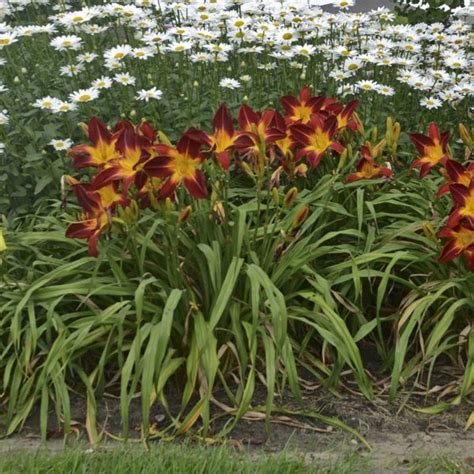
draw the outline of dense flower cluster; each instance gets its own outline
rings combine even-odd
[[[330,152],[337,155],[346,152],[342,142],[345,135],[355,134],[359,127],[359,120],[355,112],[357,100],[344,105],[331,98],[312,96],[310,88],[303,88],[298,97],[286,96],[281,99],[285,115],[272,108],[259,113],[244,104],[240,107],[237,118],[239,129],[235,130],[232,117],[226,105],[221,105],[214,118],[211,133],[190,127],[173,146],[163,134],[156,131],[146,120],[135,126],[127,121],[120,121],[111,132],[98,118],[93,117],[85,128],[91,144],[74,146],[67,152],[76,168],[92,167],[96,169],[91,181],[86,183],[67,177],[83,209],[81,220],[70,225],[67,231],[69,237],[88,239],[90,255],[97,255],[97,240],[101,232],[110,224],[117,207],[127,207],[132,202],[148,207],[166,198],[176,199],[175,192],[181,184],[193,198],[202,199],[209,195],[204,168],[216,167],[226,174],[245,172],[257,183],[266,182],[267,186],[278,187],[282,175],[286,175],[289,181],[297,177],[305,176],[308,171],[317,167],[324,156]],[[355,174],[349,176],[348,181],[393,176],[389,169],[376,164],[374,154],[369,145],[365,145]]]
[[[445,227],[438,233],[439,237],[450,239],[444,246],[439,262],[447,262],[459,256],[464,255],[471,270],[474,271],[474,163],[463,164],[453,159],[451,150],[448,144],[450,137],[450,132],[440,133],[439,128],[435,123],[430,123],[428,136],[421,134],[412,134],[411,139],[422,156],[413,163],[413,167],[421,167],[420,176],[424,177],[438,164],[442,165],[442,173],[447,181],[438,189],[438,195],[450,194],[452,199],[452,209]],[[469,157],[474,144],[474,138],[461,123],[460,128],[460,135],[466,146],[467,153]]]
[[[57,74],[76,78],[61,97],[39,97],[33,105],[60,114],[75,110],[79,104],[97,100],[104,91],[112,87],[136,87],[136,100],[161,99],[162,91],[155,88],[146,89],[142,79],[135,76],[138,67],[143,68],[144,63],[155,64],[168,55],[174,60],[180,57],[193,64],[228,64],[235,58],[241,59],[243,69],[255,61],[258,69],[267,71],[290,67],[295,73],[306,75],[318,67],[310,61],[315,58],[324,62],[324,76],[335,82],[339,94],[355,94],[359,92],[370,92],[390,96],[410,90],[419,91],[421,105],[429,109],[455,104],[474,94],[474,87],[468,71],[473,62],[468,51],[473,38],[469,24],[458,19],[447,26],[442,24],[394,25],[394,13],[382,8],[367,14],[346,13],[346,9],[354,2],[334,2],[342,11],[338,14],[324,12],[316,6],[329,2],[299,0],[295,1],[246,1],[218,0],[209,3],[198,1],[181,2],[136,0],[132,2],[115,2],[74,10],[66,1],[52,7],[60,12],[50,16],[49,23],[14,27],[7,22],[0,24],[0,51],[19,43],[25,43],[33,36],[48,35],[51,49],[64,58]],[[237,78],[221,77],[219,83],[222,88],[239,89],[248,73]],[[15,9],[31,2],[18,2],[11,7],[13,16]],[[381,78],[389,77],[397,82],[388,85]],[[124,26],[134,35],[124,34],[118,30]],[[97,48],[97,37],[108,38]]]

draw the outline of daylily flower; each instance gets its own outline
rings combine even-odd
[[[239,135],[235,133],[230,112],[226,105],[222,104],[215,115],[213,121],[213,133],[209,134],[194,128],[189,128],[185,135],[194,140],[208,147],[211,151],[215,153],[217,160],[224,170],[228,170],[230,165],[231,153],[232,148],[239,139]]]
[[[277,113],[275,109],[269,109],[259,114],[246,105],[241,105],[238,115],[238,120],[241,130],[239,133],[239,140],[235,144],[235,148],[242,153],[249,154],[249,157],[254,160],[254,169],[258,175],[264,174],[265,161],[269,147],[277,141],[286,138],[286,129],[279,128],[276,121]]]
[[[333,104],[326,108],[327,111],[336,116],[338,125],[337,128],[338,132],[340,132],[347,128],[353,131],[358,130],[359,126],[354,114],[359,102],[358,100],[354,100],[345,105],[337,103]]]
[[[241,151],[252,151],[256,154],[260,153],[262,145],[265,148],[279,140],[285,138],[287,130],[278,128],[275,119],[277,112],[273,109],[269,109],[261,113],[257,113],[248,106],[244,104],[239,108],[238,118],[238,122],[241,130],[238,136],[250,138],[250,142],[246,143],[245,141],[240,140],[238,146]]]
[[[454,228],[447,227],[441,230],[438,234],[439,237],[451,239],[445,244],[439,259],[440,263],[444,263],[454,259],[459,255],[464,254],[470,269],[474,272],[474,222],[467,219]]]
[[[457,225],[462,218],[470,218],[474,223],[474,180],[471,181],[468,187],[461,184],[453,184],[449,186],[449,189],[454,202],[454,210],[448,219],[447,223],[448,227],[453,227]]]
[[[434,123],[429,124],[429,135],[427,136],[418,133],[414,133],[409,136],[421,155],[422,156],[412,164],[412,167],[420,167],[420,177],[426,176],[433,167],[440,163],[444,165],[449,157],[447,147],[450,136],[450,132],[446,132],[440,133],[438,126]]]
[[[136,197],[140,204],[140,207],[145,208],[151,207],[157,203],[157,196],[164,183],[164,178],[147,177],[143,183],[137,183],[137,190]]]
[[[285,131],[285,136],[282,138],[275,141],[275,145],[278,151],[285,157],[293,157],[292,149],[297,145],[291,133],[290,127],[287,128],[284,117],[280,113],[276,111],[273,122],[277,129]]]
[[[333,139],[335,133],[337,129],[337,119],[333,116],[323,119],[317,115],[313,114],[308,124],[296,124],[291,127],[292,135],[296,142],[304,147],[295,155],[295,162],[306,155],[310,163],[313,168],[317,167],[324,154],[328,149],[332,149],[339,153],[344,152],[344,147],[338,142]]]
[[[99,189],[95,189],[93,183],[82,183],[69,176],[65,178],[71,186],[83,210],[80,221],[71,223],[66,230],[66,237],[71,238],[85,239],[88,240],[88,245],[89,255],[94,256],[98,256],[97,245],[98,238],[105,227],[110,224],[112,215],[117,205],[127,206],[129,200],[121,193],[117,192],[117,187],[115,183],[110,184]]]
[[[208,195],[204,175],[199,167],[207,155],[200,151],[201,144],[185,135],[183,135],[175,147],[163,144],[158,144],[153,147],[157,155],[145,164],[145,171],[150,177],[167,178],[159,192],[159,198],[163,199],[172,195],[181,182],[193,197],[198,198],[206,198]]]
[[[308,87],[304,87],[299,93],[298,97],[290,96],[285,96],[281,98],[281,103],[287,113],[287,118],[289,122],[299,122],[306,124],[310,121],[311,115],[317,113],[323,106],[325,104],[326,98],[322,96],[315,97],[311,95],[311,89]]]
[[[372,156],[368,147],[366,146],[361,146],[361,153],[362,157],[357,165],[357,172],[352,174],[348,176],[347,181],[352,182],[356,180],[365,179],[371,179],[382,176],[389,177],[393,176],[393,172],[389,168],[377,166]]]
[[[108,162],[116,158],[118,155],[115,145],[117,141],[119,133],[113,133],[108,130],[104,123],[100,121],[97,117],[92,117],[88,123],[84,128],[92,145],[80,145],[72,147],[68,152],[67,156],[73,158],[73,166],[76,168],[82,168],[91,166],[100,168],[105,166]]]
[[[469,164],[467,167],[464,166],[460,163],[454,160],[450,159],[446,161],[445,170],[442,170],[442,174],[448,176],[445,176],[449,181],[441,186],[440,187],[437,193],[438,197],[447,193],[448,193],[450,189],[450,185],[455,184],[460,184],[468,188],[472,180],[474,180],[474,163]]]
[[[116,148],[119,154],[116,158],[110,161],[105,168],[95,177],[94,182],[98,188],[115,181],[122,181],[125,192],[127,191],[132,183],[138,179],[142,179],[143,167],[150,157],[150,153],[146,149],[150,142],[144,137],[137,134],[133,126],[128,122],[120,122],[120,132],[116,144]]]

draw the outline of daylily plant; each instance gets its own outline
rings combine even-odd
[[[358,133],[365,133],[356,112],[357,99],[344,105],[331,98],[311,95],[311,89],[304,87],[297,97],[285,96],[281,100],[286,116],[273,108],[258,112],[242,103],[237,115],[237,129],[228,106],[222,103],[213,119],[211,132],[189,127],[174,146],[163,134],[144,121],[137,125],[121,120],[112,131],[95,116],[83,127],[91,144],[73,146],[67,153],[76,168],[91,167],[97,169],[89,182],[80,182],[71,177],[66,180],[72,187],[83,210],[79,220],[69,225],[66,236],[89,240],[89,255],[98,255],[97,242],[100,234],[110,226],[119,207],[125,208],[135,201],[134,208],[156,207],[159,201],[169,198],[185,208],[185,203],[178,202],[176,192],[182,184],[192,199],[205,199],[214,194],[218,174],[211,171],[214,165],[231,177],[243,171],[251,175],[257,184],[256,195],[266,187],[272,189],[286,183],[296,189],[295,180],[306,179],[309,171],[314,173],[324,156],[344,154],[339,163],[344,164],[349,148],[351,157],[356,155],[351,142]],[[411,134],[411,138],[421,156],[411,166],[421,168],[420,177],[426,176],[431,169],[439,164],[446,181],[438,190],[438,195],[451,194],[453,207],[445,227],[438,235],[449,240],[440,257],[440,262],[446,262],[460,255],[465,255],[470,267],[474,269],[474,164],[465,165],[454,160],[448,144],[450,132],[440,133],[438,126],[431,122],[427,136],[419,133]],[[391,136],[378,143],[366,142],[361,146],[355,172],[347,176],[346,182],[394,177],[394,173],[387,161],[387,156],[395,157],[397,139]],[[224,210],[222,202],[213,202],[211,208],[218,206]],[[387,143],[389,150],[384,158],[384,153]],[[223,211],[220,219],[226,219]]]

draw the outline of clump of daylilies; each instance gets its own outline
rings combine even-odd
[[[90,256],[98,256],[97,244],[99,236],[110,224],[120,208],[154,207],[164,200],[175,201],[178,188],[183,186],[193,199],[207,199],[212,192],[211,171],[212,166],[228,175],[243,172],[251,176],[256,184],[257,192],[265,186],[278,186],[282,175],[288,176],[288,183],[297,178],[305,177],[309,171],[317,168],[324,156],[337,156],[346,154],[344,143],[360,129],[361,124],[356,112],[357,100],[344,105],[331,98],[313,95],[306,86],[297,97],[287,96],[281,98],[284,114],[272,108],[258,113],[245,104],[241,105],[237,117],[237,129],[227,105],[222,104],[214,117],[210,133],[192,127],[185,132],[173,146],[164,134],[155,130],[147,120],[135,125],[127,121],[119,121],[113,130],[109,130],[96,116],[83,126],[91,144],[72,147],[68,152],[75,168],[93,167],[95,172],[89,182],[80,182],[69,176],[65,178],[72,188],[83,210],[80,220],[69,225],[66,236],[88,240]],[[362,150],[357,172],[349,177],[349,181],[392,175],[391,171],[376,164],[370,146],[365,146]]]
[[[444,228],[439,231],[438,236],[449,239],[443,248],[440,258],[441,263],[447,262],[463,254],[470,269],[474,272],[474,163],[469,163],[474,147],[474,128],[469,132],[462,123],[459,127],[459,134],[465,145],[465,159],[467,163],[463,164],[453,159],[453,153],[448,143],[450,138],[450,132],[440,133],[438,126],[431,122],[427,136],[417,133],[410,136],[421,156],[413,163],[413,167],[420,167],[420,177],[426,176],[437,164],[442,166],[441,173],[447,181],[439,188],[437,195],[441,196],[449,193],[452,199],[452,209]]]
[[[287,96],[281,98],[284,114],[272,108],[258,113],[245,104],[241,105],[237,115],[237,127],[226,104],[221,105],[212,121],[212,130],[208,132],[194,128],[187,129],[174,146],[163,133],[157,131],[146,121],[136,124],[125,121],[119,121],[111,131],[95,116],[84,127],[91,144],[74,146],[68,152],[75,168],[93,167],[95,171],[88,182],[81,182],[70,176],[66,177],[68,184],[72,187],[82,208],[81,220],[68,225],[67,237],[87,239],[91,256],[98,256],[97,242],[100,234],[112,224],[114,216],[123,214],[124,210],[136,214],[138,208],[159,208],[162,203],[178,203],[181,207],[180,221],[191,213],[193,207],[178,200],[178,188],[183,187],[193,199],[212,198],[216,176],[244,173],[252,178],[257,193],[279,187],[282,176],[294,191],[296,180],[305,177],[319,166],[323,159],[337,159],[338,172],[350,152],[353,157],[352,144],[355,134],[367,135],[356,112],[357,100],[344,105],[331,98],[313,95],[306,86],[297,97]],[[428,135],[412,134],[411,138],[421,156],[411,166],[420,168],[420,176],[424,177],[439,163],[442,167],[442,173],[447,181],[439,190],[439,195],[451,193],[453,208],[445,227],[438,233],[440,237],[449,239],[442,252],[440,262],[447,262],[462,254],[466,257],[470,267],[474,272],[474,164],[466,165],[454,160],[449,146],[450,132],[440,133],[437,124],[431,123]],[[388,118],[386,137],[377,143],[377,130],[360,148],[356,171],[345,178],[347,182],[393,177],[391,165],[383,160],[384,152],[395,160],[401,127]],[[470,159],[473,149],[474,133],[460,125],[460,135],[466,146],[466,160]],[[299,218],[298,227],[309,211],[307,207]],[[220,209],[221,203],[213,203],[213,209]],[[220,219],[225,218],[225,212],[219,212]]]

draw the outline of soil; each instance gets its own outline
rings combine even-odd
[[[370,459],[369,469],[362,472],[407,472],[409,462],[418,458],[445,456],[458,461],[468,468],[466,472],[474,472],[474,429],[464,430],[467,419],[474,409],[474,400],[468,400],[448,411],[434,415],[421,414],[413,410],[417,407],[433,405],[434,400],[412,397],[403,408],[403,398],[393,405],[379,396],[373,403],[357,395],[330,395],[326,390],[320,389],[303,393],[305,408],[326,416],[336,417],[359,432],[372,447],[371,453],[355,435],[331,427],[309,416],[277,413],[270,424],[268,434],[264,422],[257,412],[240,421],[226,438],[228,443],[256,455],[262,452],[278,452],[285,448],[304,454],[308,463],[320,462],[332,464],[352,453]],[[0,455],[6,451],[22,449],[35,450],[42,446],[39,436],[39,413],[33,413],[20,434],[0,441]],[[99,430],[120,437],[120,408],[117,398],[104,397],[97,406]],[[84,427],[85,401],[79,397],[72,400],[72,410],[73,426],[75,430],[80,444],[85,444],[87,439]],[[130,438],[140,438],[141,401],[134,399],[130,406]],[[50,416],[51,422],[49,427],[47,447],[53,451],[63,449],[62,430],[53,422],[54,416]],[[231,418],[216,407],[216,417],[208,437],[217,437],[220,430]],[[163,410],[157,407],[151,412],[151,421],[158,430],[168,424]],[[276,398],[275,405],[291,411],[299,411],[299,406],[289,396]],[[263,391],[255,399],[264,401]]]

